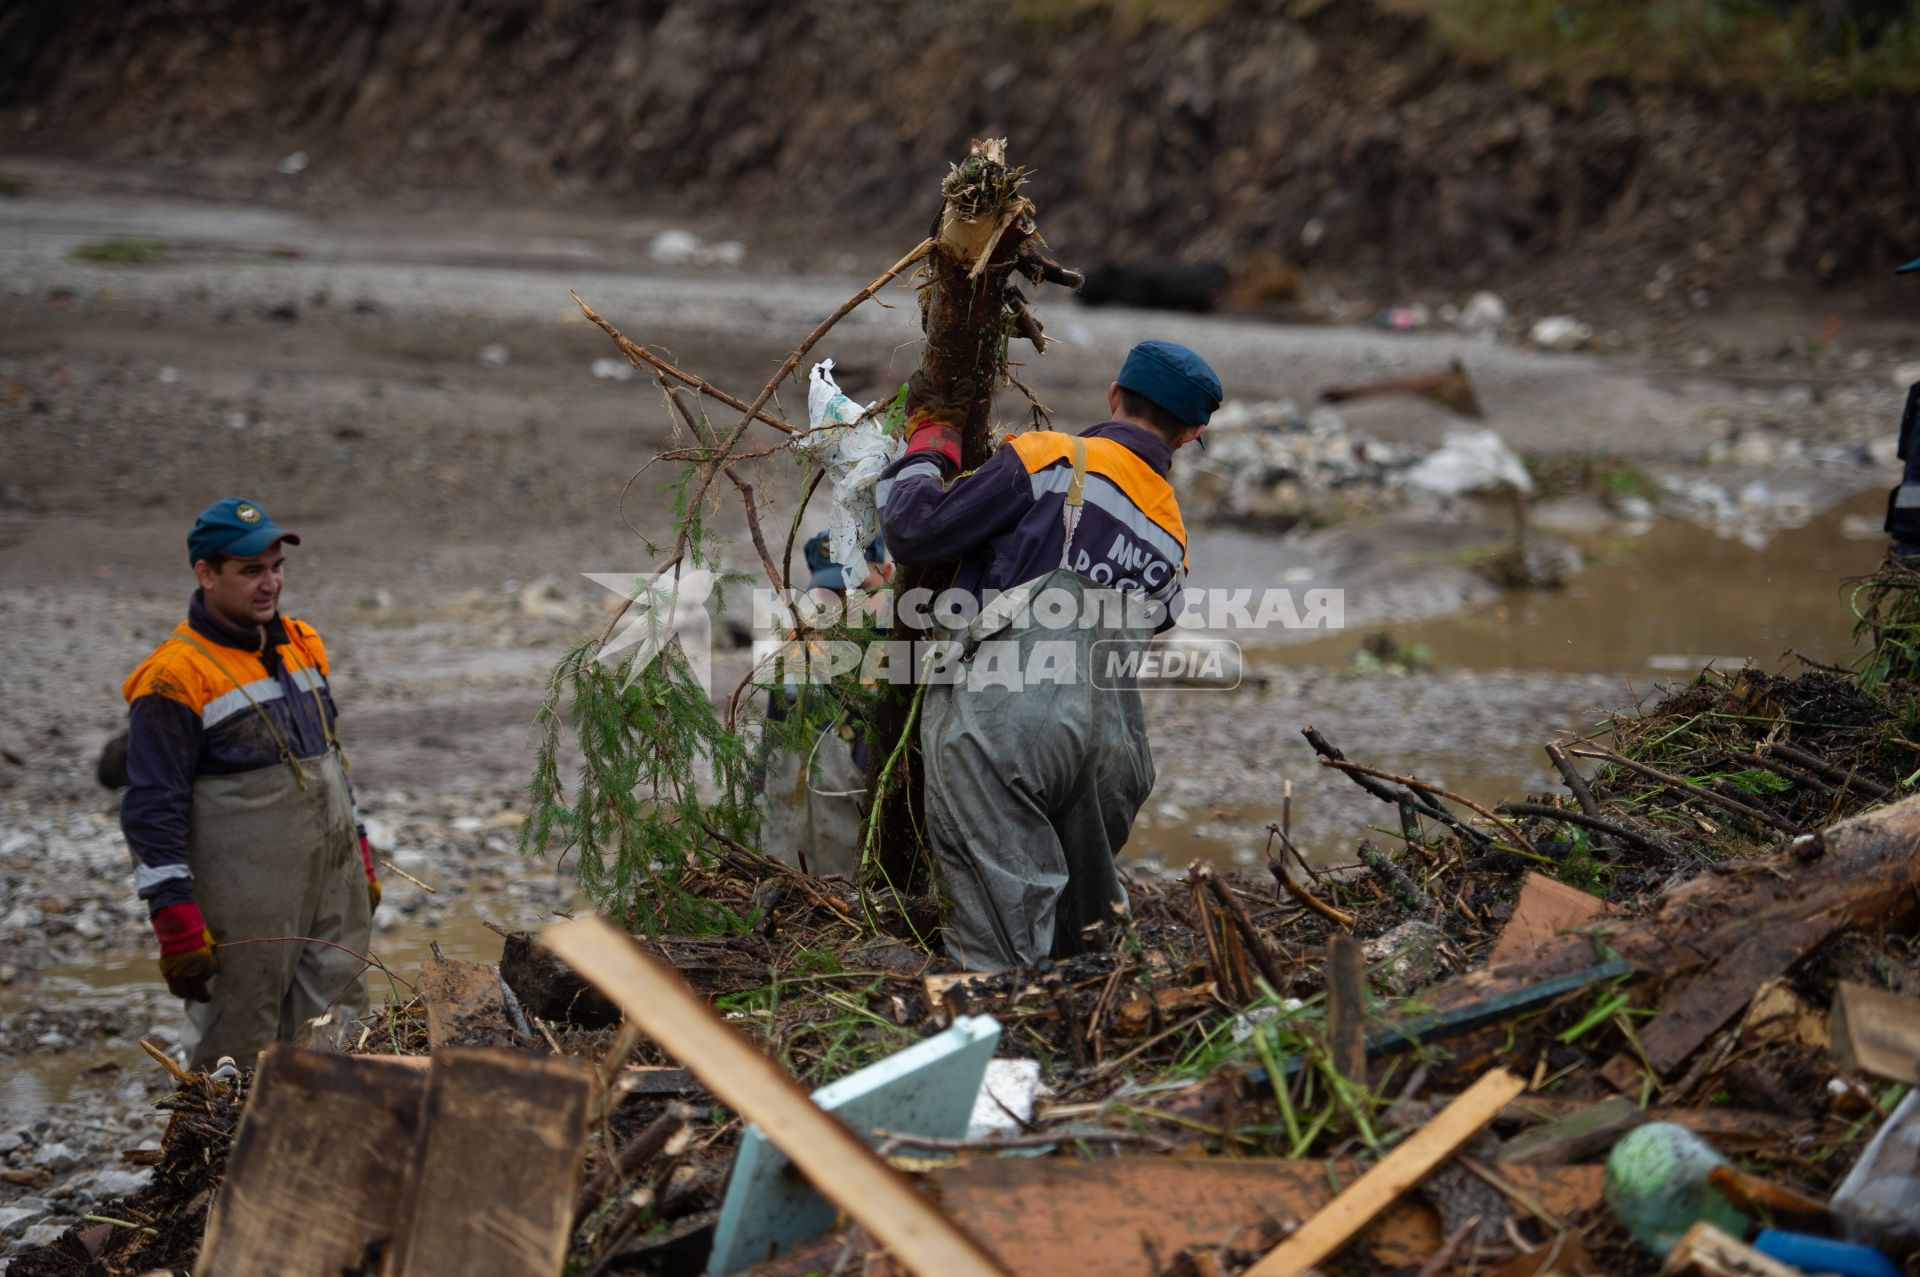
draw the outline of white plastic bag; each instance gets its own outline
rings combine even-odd
[[[864,410],[841,391],[832,377],[833,362],[830,358],[812,367],[808,396],[809,433],[795,439],[794,446],[811,454],[824,467],[832,498],[827,538],[830,557],[841,567],[850,587],[856,587],[869,573],[864,549],[880,531],[873,490],[882,472],[905,451],[904,441],[884,433],[877,416],[870,415],[873,405]],[[820,426],[850,422],[859,423],[825,430]]]

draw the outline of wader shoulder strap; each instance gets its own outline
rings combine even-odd
[[[292,769],[300,788],[305,789],[304,778],[298,759],[281,733],[256,699],[246,690],[246,686],[205,646],[190,635],[176,633],[170,638],[196,649],[209,660],[240,692],[260,719],[279,750],[282,758]]]
[[[1084,437],[1075,436],[1072,441],[1072,474],[1063,505],[1064,537],[1060,568],[1070,568],[1070,552],[1084,502],[1084,488],[1087,470],[1087,446]]]
[[[290,625],[287,629],[290,641],[300,653],[304,666],[308,673],[307,687],[315,704],[317,718],[328,745],[339,755],[343,772],[351,769],[344,749],[335,732],[326,711],[325,704],[319,696],[316,680],[319,676],[319,668],[295,627]]]

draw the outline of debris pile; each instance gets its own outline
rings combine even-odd
[[[1666,1250],[1737,1254],[1763,1222],[1837,1234],[1838,1202],[1823,1206],[1890,1111],[1903,1072],[1920,1074],[1920,959],[1899,936],[1920,884],[1920,804],[1893,802],[1919,764],[1904,700],[1824,669],[1788,676],[1708,672],[1644,712],[1547,747],[1569,793],[1511,802],[1490,811],[1420,779],[1353,760],[1308,728],[1307,745],[1381,801],[1399,832],[1358,840],[1351,865],[1308,864],[1281,823],[1269,835],[1265,878],[1239,879],[1197,864],[1186,876],[1135,884],[1132,911],[1091,938],[1089,952],[1033,971],[973,976],[952,970],[924,945],[937,915],[929,901],[883,900],[718,842],[691,887],[728,904],[733,934],[627,939],[601,923],[506,937],[499,968],[433,960],[409,1000],[333,1033],[332,1042],[366,1061],[277,1047],[258,1076],[184,1076],[152,1185],[14,1265],[14,1274],[133,1273],[225,1268],[200,1247],[263,1245],[235,1194],[241,1174],[278,1175],[271,1153],[315,1117],[327,1070],[360,1070],[342,1093],[400,1093],[414,1111],[388,1196],[355,1208],[400,1257],[425,1263],[412,1232],[458,1232],[461,1213],[518,1203],[519,1235],[584,1271],[700,1272],[717,1241],[732,1237],[726,1207],[745,1116],[834,1201],[845,1219],[751,1270],[799,1274],[865,1258],[868,1271],[933,1271],[850,1186],[903,1171],[923,1179],[934,1215],[995,1266],[977,1272],[1289,1273],[1333,1257],[1431,1271],[1653,1273]],[[859,1122],[878,1157],[855,1141],[828,1169],[782,1117],[812,1111],[789,1082],[744,1085],[719,1059],[736,1039],[778,1077],[814,1086],[899,1070],[957,1025],[1008,1061],[1031,1061],[987,1091],[998,1125],[915,1126],[914,1086]],[[437,1140],[455,1141],[458,1109],[434,1108],[442,1071],[483,1068],[486,1105],[518,1087],[559,1088],[542,1121],[581,1114],[561,1143],[574,1151],[494,1194],[469,1150],[460,1202],[440,1201],[408,1177],[429,1175]],[[1633,1197],[1641,1142],[1693,1140],[1702,1168],[1699,1216],[1665,1223],[1653,1249]],[[597,927],[593,954],[649,972],[643,989],[578,949],[580,928]],[[302,1077],[303,1101],[269,1111],[267,1083]],[[272,1244],[296,1245],[281,1217]]]

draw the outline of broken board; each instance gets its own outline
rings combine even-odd
[[[401,1217],[407,1221],[393,1273],[398,1277],[529,1277],[562,1273],[573,1228],[573,1202],[579,1190],[594,1075],[588,1064],[570,1057],[533,1057],[504,1048],[449,1048],[434,1055],[425,1102],[422,1135],[415,1150]]]
[[[215,1200],[194,1272],[202,1277],[249,1277],[266,1272],[333,1273],[359,1269],[372,1245],[394,1236],[403,1218],[399,1206],[429,1078],[425,1071],[380,1060],[277,1044],[264,1052],[234,1140],[224,1183]]]
[[[474,962],[428,957],[421,965],[420,995],[426,1004],[430,1051],[468,1041],[478,1042],[495,1040],[512,1029],[508,1024],[499,978],[494,968]]]
[[[1114,1157],[1090,1161],[1062,1158],[982,1158],[934,1172],[932,1179],[938,1201],[955,1222],[982,1239],[1016,1277],[1059,1277],[1074,1273],[1099,1273],[1106,1277],[1157,1277],[1183,1248],[1203,1245],[1255,1249],[1323,1209],[1360,1171],[1352,1162],[1270,1159],[1176,1159],[1160,1157]],[[1378,1263],[1407,1270],[1435,1254],[1443,1237],[1433,1208],[1407,1197],[1360,1233],[1360,1246]],[[1563,1218],[1595,1209],[1602,1199],[1603,1167],[1554,1167],[1498,1166],[1502,1177]]]
[[[1601,900],[1536,872],[1529,872],[1524,879],[1514,910],[1486,962],[1487,967],[1498,967],[1524,960],[1538,948],[1564,933],[1589,924],[1606,909]]]
[[[1854,983],[1841,983],[1836,990],[1829,1023],[1833,1047],[1841,1064],[1848,1070],[1911,1085],[1920,1084],[1920,999],[1902,996]]]

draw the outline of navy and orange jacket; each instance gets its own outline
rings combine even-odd
[[[204,775],[229,774],[282,765],[280,746],[261,719],[263,712],[294,755],[307,759],[327,752],[337,716],[327,683],[328,659],[319,634],[306,622],[276,617],[267,626],[239,630],[211,615],[197,591],[175,636],[192,636],[207,653],[176,637],[161,644],[126,680],[122,689],[129,706],[128,787],[121,804],[121,824],[134,858],[137,891],[152,912],[196,899],[186,856],[195,779]]]
[[[886,470],[874,490],[889,553],[903,561],[961,560],[956,586],[982,598],[1038,578],[1060,566],[1065,538],[1065,500],[1071,480],[1073,437],[1059,432],[1033,431],[1010,437],[983,466],[955,480],[956,465],[937,451],[909,452]],[[1168,475],[1173,449],[1156,431],[1127,422],[1106,422],[1086,430],[1087,468],[1081,511],[1066,566],[1103,586],[1148,597],[1167,609],[1157,628],[1166,629],[1180,612],[1187,565],[1186,532]]]

